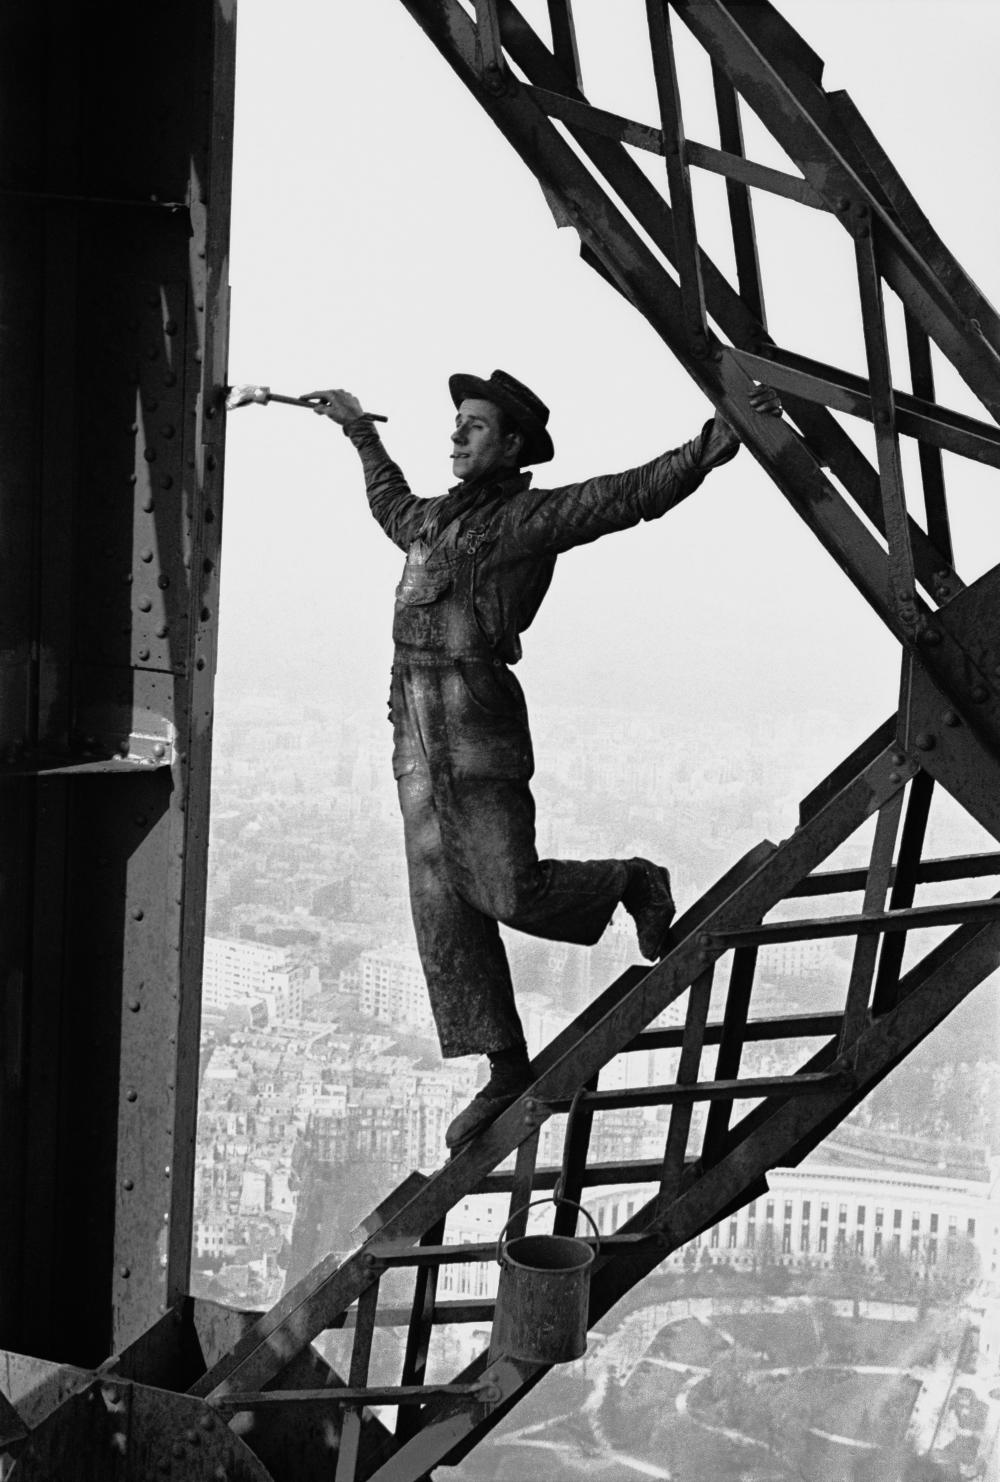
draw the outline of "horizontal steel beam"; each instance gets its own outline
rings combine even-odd
[[[869,914],[775,922],[712,934],[705,945],[732,947],[754,945],[765,946],[772,943],[846,936],[862,936],[923,929],[993,919],[1000,917],[1000,898],[877,912]]]
[[[915,877],[916,883],[925,883],[962,880],[987,876],[1000,875],[1000,852],[976,855],[956,856],[921,862],[916,868]],[[793,898],[860,892],[865,888],[867,876],[866,869],[848,869],[815,873],[799,883],[788,895]],[[896,876],[894,868],[889,875],[890,886]]]
[[[593,1111],[603,1111],[684,1103],[746,1100],[775,1096],[795,1096],[828,1093],[831,1087],[850,1085],[850,1072],[839,1070],[814,1074],[801,1073],[778,1076],[766,1076],[666,1085],[609,1091],[586,1092],[576,1097],[547,1099],[546,1104],[551,1111],[567,1111],[574,1101]]]
[[[834,1036],[841,1028],[842,1015],[838,1012],[816,1014],[792,1015],[763,1020],[749,1021],[740,1035],[744,1043],[777,1041],[793,1038],[809,1038]],[[623,1053],[646,1051],[654,1049],[680,1049],[683,1043],[685,1031],[682,1025],[644,1030],[629,1044],[624,1047]],[[703,1037],[703,1044],[714,1045],[721,1043],[726,1027],[721,1021],[706,1025]]]
[[[312,1390],[280,1390],[237,1392],[209,1402],[213,1409],[229,1412],[273,1409],[328,1408],[350,1404],[361,1404],[367,1406],[421,1404],[436,1396],[474,1396],[481,1393],[484,1385],[474,1382],[392,1386],[349,1386]]]

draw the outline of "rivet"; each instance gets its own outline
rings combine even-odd
[[[126,1093],[126,1100],[131,1103],[134,1103],[138,1097],[137,1091],[133,1088],[129,1088]]]
[[[888,411],[884,409],[877,411],[876,420],[881,424],[888,424],[890,420],[890,415]]]
[[[164,1168],[164,1177],[170,1178],[171,1174],[171,1165],[167,1164]]]
[[[122,738],[118,743],[118,751],[123,755],[128,755],[130,748],[130,742],[129,738]]]
[[[178,328],[177,321],[173,319],[168,319],[164,325],[164,330],[167,335],[176,335]]]
[[[128,1177],[123,1180],[123,1188],[127,1191],[131,1191],[134,1187],[134,1179]]]
[[[160,488],[168,489],[172,487],[174,482],[173,476],[165,473],[160,476],[158,481]]]
[[[935,744],[935,736],[931,733],[921,732],[915,738],[915,744],[917,748],[922,751],[928,751],[934,748]]]
[[[196,669],[200,671],[205,669],[206,662],[204,657],[199,656],[196,660]]]
[[[899,593],[899,600],[905,603],[909,603],[913,601],[913,591],[905,590]],[[887,414],[883,413],[880,416],[880,420],[887,419]]]
[[[140,553],[140,560],[145,563],[150,563],[153,559],[153,550],[147,546]]]
[[[149,612],[152,607],[152,601],[150,597],[144,595],[138,599],[137,605],[140,611]]]
[[[836,199],[835,205],[838,212],[844,212],[848,210],[850,205],[850,201],[846,196],[841,196]]]
[[[953,710],[947,710],[942,717],[944,724],[949,727],[957,727],[960,723],[960,719],[957,713]]]
[[[206,508],[204,514],[205,523],[211,524],[215,519],[214,512],[211,508]]]
[[[984,702],[988,697],[989,692],[985,686],[981,684],[975,684],[970,691],[970,695],[972,700],[979,703]]]
[[[119,1273],[122,1279],[128,1279],[131,1274],[130,1268],[127,1266],[122,1266]]]
[[[134,907],[131,912],[132,919],[136,921],[141,921],[144,917],[144,910],[140,907]]]
[[[214,568],[214,561],[210,558],[206,557],[203,561],[202,566],[203,571],[207,574],[211,572]]]
[[[169,631],[169,626],[165,623],[160,623],[157,627],[155,631],[157,637],[162,638],[166,637]]]
[[[202,1429],[207,1431],[213,1428],[213,1417],[208,1413],[201,1415],[199,1423]]]
[[[156,742],[153,747],[153,752],[156,757],[164,757],[166,748],[162,742]]]
[[[148,647],[144,646],[137,650],[137,656],[140,661],[147,661],[150,656],[150,651]]]
[[[936,646],[940,644],[941,640],[941,635],[935,628],[926,628],[922,635],[924,643],[929,646]]]
[[[157,455],[155,448],[145,448],[143,456],[146,462],[150,463],[156,460]]]
[[[130,425],[129,429],[131,433],[135,434],[139,431],[139,426],[138,422],[133,421]]]
[[[892,764],[897,767],[905,764],[906,759],[905,754],[898,752],[894,752],[891,757]]]
[[[897,772],[893,771],[889,773],[888,779],[890,783],[895,784],[901,782],[901,775]]]
[[[136,998],[131,998],[128,1002],[129,1011],[134,1013],[139,1012],[141,1006],[140,1001]]]
[[[857,229],[856,235],[860,239],[866,239],[871,235],[867,225],[860,225]]]
[[[185,1439],[191,1444],[196,1445],[200,1443],[200,1438],[194,1429],[188,1429],[185,1433]]]
[[[217,459],[215,455],[210,452],[206,457],[206,468],[210,471],[214,471],[217,466]]]
[[[212,615],[210,607],[206,605],[202,607],[200,616],[202,621],[208,621]]]
[[[158,578],[157,583],[158,587],[162,590],[168,589],[170,582],[168,575],[163,574]]]
[[[175,433],[175,427],[171,424],[165,424],[161,429],[161,435],[168,440],[174,437]]]
[[[701,933],[698,938],[699,945],[706,947],[711,945],[711,936],[706,933]]]
[[[148,513],[152,512],[155,506],[152,496],[147,494],[143,499],[141,503],[141,507],[142,511]]]

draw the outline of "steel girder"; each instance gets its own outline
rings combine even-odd
[[[227,268],[234,31],[232,0],[183,0],[172,6],[16,2],[4,8],[0,121],[0,272],[5,286],[0,478],[0,894],[0,1345],[47,1359],[95,1364],[142,1332],[188,1288],[222,461],[221,395],[226,381]]]

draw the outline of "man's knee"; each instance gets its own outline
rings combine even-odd
[[[502,924],[516,929],[531,919],[544,888],[541,868],[536,864],[530,867],[495,875],[482,879],[477,878],[465,892],[471,903],[481,912]]]

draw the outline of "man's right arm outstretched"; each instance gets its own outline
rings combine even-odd
[[[337,423],[356,448],[361,459],[369,505],[373,515],[390,539],[405,551],[416,537],[426,518],[428,501],[413,494],[401,470],[388,454],[372,422],[364,413],[360,401],[351,393],[341,389],[328,389],[309,393],[309,399],[316,399],[315,411]]]

